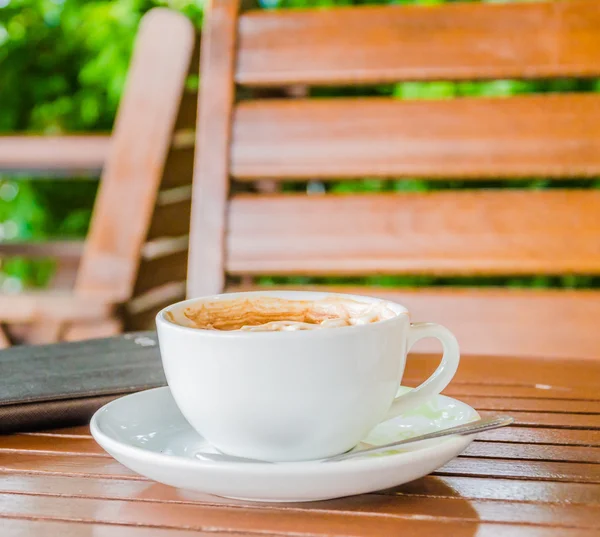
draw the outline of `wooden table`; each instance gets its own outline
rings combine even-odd
[[[228,537],[293,535],[312,536],[389,536],[516,537],[525,536],[588,537],[600,535],[600,361],[551,360],[465,357],[454,383],[445,391],[479,409],[482,414],[511,413],[518,425],[481,435],[465,453],[432,475],[398,488],[362,496],[309,504],[252,504],[181,491],[148,481],[125,468],[104,453],[93,441],[86,426],[40,433],[0,437],[0,536],[5,537],[24,536],[165,537],[195,535]],[[435,367],[433,357],[412,358],[406,376],[415,383]]]

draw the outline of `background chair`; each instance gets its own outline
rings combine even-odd
[[[596,190],[475,190],[349,195],[289,193],[265,194],[252,186],[265,178],[276,185],[284,181],[333,180],[343,178],[514,179],[536,177],[567,180],[600,176],[600,94],[533,95],[508,98],[465,98],[437,101],[403,101],[391,98],[263,98],[267,89],[273,96],[278,89],[306,87],[355,84],[367,85],[406,80],[460,80],[600,76],[600,8],[595,1],[579,0],[509,4],[453,4],[426,8],[405,6],[353,7],[326,10],[242,11],[238,0],[214,0],[203,30],[200,108],[192,218],[188,297],[242,288],[258,288],[256,275],[349,276],[415,274],[445,276],[600,274],[600,192]],[[466,353],[582,357],[597,356],[600,295],[597,291],[466,288],[343,288],[353,292],[384,296],[408,305],[417,320],[441,321],[456,333]],[[256,99],[249,90],[263,88]]]
[[[197,69],[197,48],[194,27],[185,17],[165,9],[154,9],[145,15],[139,30],[125,90],[111,136],[25,137],[0,137],[0,168],[12,171],[32,170],[73,175],[103,169],[88,236],[84,244],[75,242],[25,243],[0,243],[0,256],[55,257],[60,261],[51,289],[47,291],[0,295],[0,345],[6,346],[14,342],[37,343],[111,335],[122,331],[124,322],[135,328],[153,302],[152,290],[168,271],[185,272],[194,140],[193,130],[196,114],[196,93],[185,90],[186,76]],[[73,284],[71,291],[64,288]]]

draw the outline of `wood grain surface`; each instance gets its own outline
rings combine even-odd
[[[115,311],[115,304],[98,299],[82,298],[69,293],[49,292],[29,292],[25,293],[3,295],[0,299],[0,319],[14,323],[24,323],[39,322],[49,324],[56,322],[63,322],[75,319],[82,321],[96,321],[105,319]]]
[[[353,275],[413,273],[447,275],[550,274],[572,273],[595,274],[600,272],[600,250],[597,243],[600,230],[600,192],[580,190],[531,192],[503,190],[499,191],[441,192],[377,195],[247,195],[233,197],[229,209],[226,268],[233,273],[276,274]]]
[[[355,98],[254,100],[240,103],[234,110],[230,161],[232,175],[239,179],[279,178],[284,179],[387,177],[459,178],[464,179],[531,177],[557,178],[592,177],[600,174],[600,98],[597,94],[520,95],[509,98],[467,98],[443,100],[401,100],[390,98]]]
[[[337,285],[321,286],[317,285],[291,286],[277,285],[277,289],[293,289],[346,293],[378,297],[400,303],[409,309],[413,321],[437,322],[451,329],[459,340],[462,352],[468,354],[505,355],[523,355],[542,358],[555,357],[569,357],[597,359],[596,319],[600,316],[600,292],[588,290],[549,290],[466,287],[408,288],[369,286]],[[533,397],[543,388],[512,387],[511,392],[514,396]],[[276,287],[255,285],[235,285],[227,287],[227,291],[256,290],[268,290]],[[437,342],[424,340],[414,348],[420,352],[432,352],[439,349]],[[500,393],[493,387],[491,394],[477,386],[471,386],[458,394],[494,395]],[[548,397],[559,399],[570,399],[570,390],[549,393]],[[600,393],[590,388],[586,393],[588,398],[599,399]]]
[[[72,175],[99,174],[109,153],[111,141],[109,135],[79,135],[50,137],[52,136],[32,136],[0,136],[0,170],[5,171],[33,172],[37,171],[66,173]]]
[[[193,205],[190,228],[190,240],[203,246],[189,250],[187,293],[190,297],[219,293],[224,288],[225,277],[222,269],[225,255],[224,234],[229,183],[229,154],[232,108],[235,97],[235,88],[233,78],[236,58],[237,18],[241,0],[221,0],[212,4],[211,9],[207,11],[203,32],[203,43],[200,60],[201,78],[198,105],[197,138],[194,171]]]
[[[375,83],[411,80],[591,76],[599,76],[600,37],[597,31],[600,22],[600,8],[595,0],[558,0],[558,1],[495,5],[461,3],[435,6],[371,6],[349,7],[333,10],[253,11],[241,15],[239,25],[239,56],[236,73],[236,82],[249,85]]]
[[[466,356],[448,392],[465,394],[464,399],[483,413],[509,410],[517,419],[515,426],[482,434],[464,453],[429,476],[395,488],[361,496],[303,504],[264,504],[231,500],[180,490],[154,483],[126,469],[103,452],[83,427],[0,437],[0,526],[3,535],[40,536],[59,529],[74,537],[96,535],[137,536],[141,528],[151,535],[221,534],[235,536],[265,535],[352,536],[410,535],[511,536],[591,537],[600,534],[600,415],[596,388],[600,367],[599,362],[574,360],[476,357]],[[417,383],[434,365],[437,357],[424,355],[411,359],[406,373],[407,383]],[[492,395],[481,395],[478,391],[489,389]],[[552,390],[536,388],[551,383]],[[568,392],[569,398],[553,397]]]

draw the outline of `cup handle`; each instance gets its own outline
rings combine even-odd
[[[456,373],[460,359],[460,355],[458,343],[454,335],[449,330],[442,326],[434,323],[413,323],[410,327],[407,345],[407,353],[418,340],[430,337],[437,338],[443,345],[443,356],[440,364],[432,375],[423,383],[409,392],[399,396],[395,399],[385,419],[390,419],[400,415],[409,410],[422,404],[434,396],[439,394],[450,382]]]

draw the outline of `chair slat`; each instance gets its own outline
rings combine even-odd
[[[189,257],[189,275],[187,293],[192,296],[221,292],[224,286],[223,262],[225,218],[229,188],[229,172],[228,159],[230,140],[232,107],[235,99],[234,74],[236,55],[237,18],[241,0],[224,0],[212,3],[207,17],[211,21],[203,27],[203,43],[201,61],[201,83],[198,107],[198,117],[197,148],[194,171],[193,211],[191,215],[190,232],[191,241],[201,243],[202,247],[191,250]]]
[[[400,303],[410,309],[412,321],[427,321],[440,323],[452,330],[457,337],[464,355],[513,356],[525,356],[541,358],[576,358],[597,359],[598,353],[596,327],[600,312],[600,291],[531,290],[475,288],[428,288],[414,289],[344,286],[308,286],[301,289],[329,292],[338,292],[378,297]],[[420,352],[439,352],[437,341],[423,340],[415,349]],[[244,290],[267,290],[272,287],[243,287]],[[295,289],[300,287],[279,286],[276,288]],[[543,397],[547,391],[540,389],[539,397]],[[231,291],[242,289],[231,287]]]
[[[194,148],[189,147],[185,149],[172,149],[169,153],[165,165],[161,186],[166,188],[187,185],[191,185],[193,178],[194,154]]]
[[[113,337],[123,332],[123,321],[116,316],[112,318],[95,321],[70,323],[61,335],[62,339],[66,341],[78,341],[99,338],[104,338]]]
[[[462,178],[466,179],[489,178],[547,177],[556,178],[591,177],[600,175],[600,95],[588,94],[516,96],[510,99],[480,98],[434,101],[403,101],[387,98],[269,100],[240,103],[234,114],[230,172],[238,179],[280,178],[289,179],[384,177]]]
[[[109,151],[110,141],[110,135],[76,135],[72,136],[0,136],[0,169],[4,172],[18,171],[19,173],[41,171],[53,174],[64,171],[66,175],[89,174],[99,174]]]
[[[185,281],[187,273],[187,265],[188,251],[186,247],[166,255],[147,260],[142,261],[138,274],[134,294],[136,296],[171,282],[176,282]]]
[[[559,0],[555,1],[499,5],[462,3],[424,8],[420,6],[351,7],[332,10],[297,10],[269,12],[249,12],[239,18],[239,57],[236,73],[237,83],[254,85],[369,83],[392,82],[404,79],[416,80],[577,76],[600,76],[600,35],[597,30],[600,25],[600,5],[594,0]]]
[[[111,316],[115,309],[114,304],[86,297],[78,297],[71,294],[46,292],[32,292],[30,293],[8,294],[0,294],[0,321],[15,323],[28,323],[36,321],[42,321],[48,323],[77,319],[81,321],[101,320]]]
[[[234,197],[230,205],[226,269],[235,274],[280,274],[351,275],[413,273],[447,275],[554,274],[571,273],[600,274],[600,191],[575,190],[533,191],[497,191],[435,192],[420,194],[328,195],[316,196],[295,195],[243,196]]]
[[[161,203],[160,198],[154,212],[148,233],[148,240],[163,237],[177,237],[189,234],[190,224],[191,202],[189,198],[167,203]]]
[[[0,242],[0,258],[7,257],[54,257],[72,260],[80,258],[83,250],[83,241],[78,241],[73,241],[28,242]]]
[[[182,300],[185,298],[185,281],[177,282],[173,281],[165,285],[154,288],[148,292],[134,298],[125,306],[125,321],[129,331],[146,330],[156,330],[155,317],[158,312],[169,305]]]

